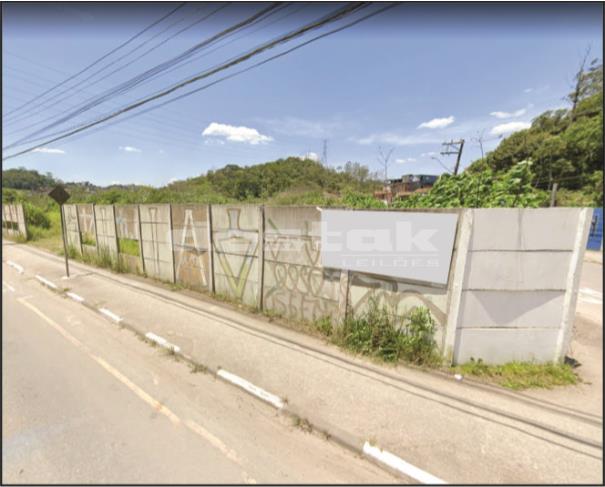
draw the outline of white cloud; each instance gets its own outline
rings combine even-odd
[[[514,132],[525,129],[531,127],[531,124],[527,122],[522,122],[510,122],[502,124],[495,126],[491,129],[490,134],[495,135],[501,135]]]
[[[174,177],[172,178],[170,178],[168,182],[170,184],[175,182],[178,181],[178,178]]]
[[[60,149],[55,149],[51,148],[41,147],[42,148],[37,148],[32,151],[33,152],[51,154],[65,154],[65,151],[64,151]]]
[[[525,94],[526,93],[529,93],[533,91],[533,88],[527,88],[523,90]]]
[[[209,126],[205,128],[201,135],[205,136],[224,137],[226,140],[234,142],[241,142],[253,145],[261,144],[269,142],[273,140],[273,138],[259,133],[256,129],[243,126],[235,126],[213,122]]]
[[[527,110],[525,109],[527,108],[523,108],[512,112],[507,112],[499,111],[491,112],[490,115],[500,119],[512,118],[519,117],[525,114]]]
[[[444,128],[450,125],[454,122],[455,118],[454,116],[451,116],[443,118],[435,118],[427,122],[422,123],[416,128],[426,128],[433,129]]]
[[[395,162],[399,164],[412,163],[418,161],[414,158],[410,158],[412,157],[408,158],[404,158],[396,159]]]
[[[314,152],[308,152],[300,156],[303,159],[309,159],[317,162],[320,161],[320,158],[318,154]]]
[[[142,152],[142,150],[138,148],[130,146],[120,146],[119,149],[125,152],[140,153]]]

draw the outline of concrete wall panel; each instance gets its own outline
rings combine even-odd
[[[212,227],[213,255],[215,275],[215,291],[251,306],[257,306],[259,286],[258,279],[259,223],[259,209],[255,206],[212,206]]]
[[[94,206],[91,204],[76,204],[77,209],[80,237],[82,241],[83,247],[93,247],[93,250],[96,251],[96,234],[95,225]]]
[[[559,328],[561,324],[561,319],[563,308],[564,291],[465,291],[462,295],[460,328],[496,327],[523,328],[537,327],[544,328]]]
[[[524,251],[547,250],[573,250],[575,233],[581,208],[540,208],[536,209],[524,208],[490,208],[472,210],[474,222],[470,250],[513,250]]]
[[[3,234],[13,237],[18,236],[25,238],[27,238],[27,229],[24,212],[22,204],[2,204],[2,228]]]
[[[115,218],[118,238],[126,238],[135,240],[139,240],[138,213],[137,205],[115,205]]]
[[[363,313],[367,308],[371,299],[376,299],[380,306],[385,305],[392,310],[394,315],[405,316],[415,307],[424,306],[429,309],[438,327],[435,337],[439,345],[443,337],[443,330],[447,320],[447,306],[448,290],[444,289],[412,284],[392,278],[377,276],[355,272],[351,272],[349,286],[349,309],[355,314]]]
[[[566,286],[566,280],[569,267],[571,252],[512,252],[500,251],[486,252],[470,252],[467,264],[467,272],[463,289],[484,290],[564,290]]]
[[[145,270],[146,274],[152,277],[163,280],[173,282],[174,280],[173,265],[173,255],[171,231],[171,218],[170,205],[164,204],[165,205],[139,205],[139,210],[141,222],[142,246]]]
[[[311,321],[326,317],[336,321],[339,307],[340,270],[322,268],[320,264],[320,213],[316,208],[266,207],[265,214],[264,295],[263,293],[264,308],[293,319]]]
[[[63,205],[65,223],[67,240],[67,246],[76,250],[79,254],[81,251],[81,235],[80,237],[77,209],[76,205]]]
[[[457,363],[469,362],[471,358],[477,359],[481,358],[488,363],[498,364],[513,361],[529,361],[544,362],[553,361],[559,330],[551,328],[480,328],[476,329],[458,329],[457,348],[455,359]]]
[[[94,207],[95,223],[97,231],[97,243],[99,250],[109,252],[113,257],[117,256],[117,248],[115,231],[114,210],[113,205],[95,205]]]
[[[173,246],[176,281],[190,287],[205,290],[209,290],[210,276],[209,242],[207,205],[172,205]]]

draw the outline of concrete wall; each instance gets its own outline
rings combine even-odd
[[[211,210],[215,292],[240,301],[251,306],[257,306],[259,297],[259,254],[260,250],[259,241],[259,206],[240,206],[232,205],[216,206],[212,205]]]
[[[206,205],[177,205],[173,204],[171,209],[172,213],[173,256],[176,281],[190,288],[205,290],[211,290],[210,247],[210,239],[208,212],[210,208]]]
[[[80,234],[80,238],[82,243],[82,251],[88,253],[97,253],[97,246],[95,222],[94,211],[94,205],[90,204],[78,204],[77,207],[78,222]]]
[[[118,252],[116,230],[116,226],[113,205],[94,205],[94,212],[98,251],[107,251],[111,256],[116,257]]]
[[[64,215],[66,238],[68,247],[73,248],[78,253],[82,253],[82,247],[77,209],[76,205],[67,204],[62,206]]]
[[[170,205],[167,204],[159,205],[139,205],[140,222],[142,238],[142,245],[145,273],[149,276],[165,281],[174,282],[174,269],[171,224],[171,212]]]
[[[4,235],[13,237],[18,236],[25,238],[27,238],[27,230],[24,211],[22,204],[2,204],[2,230]]]
[[[339,310],[340,270],[322,268],[320,264],[320,229],[321,213],[316,208],[268,207],[264,209],[265,215],[264,238],[265,236],[263,299],[264,308],[294,319],[313,321],[326,316],[336,320]]]
[[[484,209],[468,210],[472,215],[472,230],[464,273],[458,321],[454,359],[459,362],[480,358],[487,362],[500,363],[515,360],[547,361],[561,359],[567,350],[569,334],[575,311],[577,288],[589,220],[585,208],[547,208],[541,209]]]
[[[250,306],[259,307],[293,319],[310,321],[329,316],[337,324],[347,313],[362,314],[372,297],[387,305],[397,316],[403,316],[416,306],[427,306],[438,326],[436,339],[447,359],[459,363],[475,358],[494,363],[521,360],[551,361],[562,359],[568,349],[574,318],[581,266],[592,210],[579,208],[440,210],[459,213],[458,224],[447,286],[431,286],[365,273],[322,268],[320,264],[320,210],[308,207],[267,207],[232,205],[158,205],[113,206],[64,205],[68,242],[80,252],[82,235],[96,233],[97,248],[118,256],[132,272],[146,272],[149,276],[224,295]],[[3,220],[14,218],[26,224],[22,210],[6,211],[12,205],[3,205]],[[133,256],[118,250],[118,239],[128,239]]]
[[[127,268],[132,272],[139,273],[143,273],[143,262],[142,257],[139,224],[138,205],[115,205],[114,210],[116,227],[119,247],[118,248],[119,258]],[[126,239],[136,241],[138,246],[138,255],[134,255],[123,251],[124,246],[120,247],[120,239]],[[130,245],[134,248],[136,246]]]

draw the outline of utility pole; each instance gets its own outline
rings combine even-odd
[[[379,154],[378,159],[379,164],[383,167],[384,175],[384,181],[385,185],[388,185],[388,168],[390,164],[390,159],[395,148],[391,148],[388,152],[384,152],[380,145],[378,149]]]
[[[328,139],[323,139],[322,161],[322,164],[325,166],[329,165],[328,164]]]
[[[463,150],[465,139],[461,139],[457,141],[452,140],[449,142],[445,142],[441,144],[445,147],[445,150],[439,153],[442,155],[446,155],[457,154],[457,158],[453,173],[453,175],[457,175],[460,163],[462,151]],[[454,150],[449,150],[453,148]]]
[[[556,196],[558,185],[558,184],[559,183],[555,182],[552,187],[551,194],[550,203],[550,207],[554,207],[556,204]]]

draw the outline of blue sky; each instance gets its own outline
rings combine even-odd
[[[394,149],[389,177],[410,173],[440,174],[444,169],[433,157],[453,168],[454,157],[438,155],[443,141],[462,137],[467,139],[462,159],[463,167],[481,155],[475,139],[482,133],[487,151],[514,130],[524,127],[538,114],[547,109],[561,107],[585,49],[590,45],[593,56],[602,58],[602,6],[598,4],[477,4],[407,3],[262,66],[169,105],[98,130],[44,146],[37,151],[3,162],[5,168],[23,166],[51,173],[65,180],[87,180],[104,186],[113,182],[163,185],[173,179],[191,177],[228,164],[250,165],[292,155],[321,155],[323,140],[327,139],[329,166],[339,166],[349,160],[361,162],[378,171],[378,148]],[[57,115],[171,57],[267,5],[234,3],[133,63],[136,55],[221,5],[190,3],[88,72],[48,95],[66,93],[41,105],[45,98],[9,113],[114,48],[174,8],[178,4],[142,3],[3,4],[3,147],[40,128]],[[207,68],[339,7],[337,3],[308,5],[294,3],[227,44],[182,67],[94,108],[64,125],[86,121]],[[81,85],[76,83],[155,35],[149,43]],[[121,66],[122,70],[94,84],[100,77]],[[6,150],[4,156],[29,144]]]

